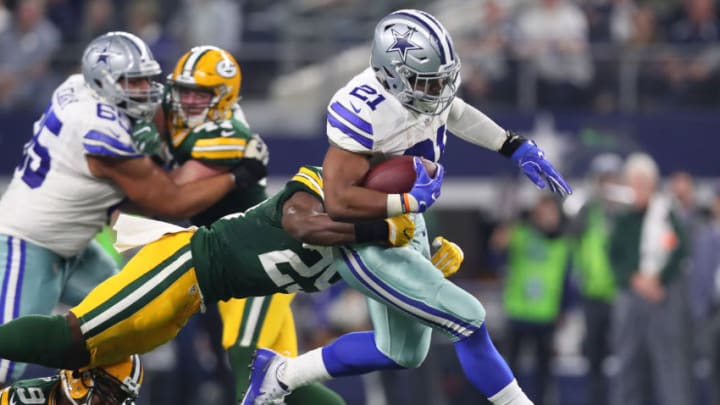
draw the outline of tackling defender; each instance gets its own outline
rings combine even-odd
[[[156,115],[154,124],[143,122],[136,125],[134,132],[164,141],[175,164],[179,166],[174,172],[174,180],[179,184],[227,172],[234,167],[238,187],[213,206],[191,218],[192,225],[208,226],[225,215],[246,210],[268,198],[265,186],[269,152],[261,137],[252,133],[238,102],[242,81],[242,74],[239,64],[229,52],[213,46],[199,46],[191,49],[182,56],[169,76],[161,113]],[[222,345],[227,352],[235,379],[235,390],[238,401],[247,388],[249,373],[247,366],[256,347],[267,347],[293,356],[297,354],[297,341],[293,315],[289,306],[295,293],[243,299],[233,299],[219,302],[217,306],[223,322]],[[341,398],[321,384],[313,384],[290,395],[286,401],[289,405],[295,404],[338,405],[344,404]]]
[[[142,364],[138,355],[132,355],[119,363],[108,366],[75,371],[67,370],[60,370],[56,376],[18,381],[0,392],[0,405],[134,405],[139,393],[144,375]]]
[[[411,242],[416,225],[405,215],[358,224],[333,221],[324,211],[321,168],[304,166],[280,192],[243,213],[224,217],[208,227],[184,229],[160,222],[122,215],[116,224],[120,243],[130,239],[129,245],[148,243],[124,266],[123,270],[94,288],[81,303],[64,315],[26,315],[0,326],[0,358],[66,369],[74,369],[112,364],[134,353],[144,353],[172,339],[194,313],[202,310],[203,304],[236,298],[302,291],[311,292],[321,290],[340,279],[334,264],[338,252],[329,245],[366,244],[372,243],[388,247],[403,246]],[[436,253],[438,265],[454,254],[452,244],[446,243]]]
[[[432,329],[442,332],[453,340],[457,355],[468,379],[494,404],[529,404],[529,400],[517,384],[512,373],[491,342],[484,321],[485,311],[480,302],[464,290],[443,278],[427,258],[429,250],[422,214],[438,197],[442,170],[431,180],[422,164],[415,165],[423,186],[404,194],[387,194],[361,187],[362,181],[372,164],[389,156],[415,155],[437,162],[444,151],[448,132],[470,142],[505,155],[518,164],[536,185],[564,195],[572,191],[533,142],[506,131],[482,113],[455,96],[460,82],[460,62],[448,32],[431,14],[417,10],[398,10],[381,19],[375,30],[369,68],[353,78],[330,100],[327,117],[327,133],[330,143],[323,165],[326,210],[333,219],[351,221],[374,219],[414,213],[417,235],[411,248],[383,249],[372,245],[341,247],[338,271],[349,284],[367,296],[374,331],[344,335],[329,345],[294,358],[286,358],[268,350],[259,349],[252,365],[251,386],[243,401],[244,405],[274,403],[299,386],[340,376],[354,375],[376,370],[419,367],[428,353]]]
[[[82,74],[73,74],[56,89],[42,117],[35,123],[32,138],[25,146],[22,159],[0,203],[0,265],[4,270],[0,279],[0,324],[26,314],[49,314],[59,301],[74,306],[96,285],[117,271],[117,265],[93,238],[117,206],[128,201],[146,212],[171,217],[185,217],[195,214],[214,203],[235,187],[233,174],[224,174],[178,187],[164,170],[152,162],[144,150],[145,144],[132,136],[131,129],[134,121],[152,117],[160,101],[162,87],[152,79],[162,71],[147,45],[133,34],[112,31],[95,39],[88,44],[82,57]],[[25,367],[2,359],[0,363],[0,384],[19,377]]]

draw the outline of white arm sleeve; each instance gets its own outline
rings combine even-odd
[[[462,99],[456,97],[451,105],[447,121],[448,129],[451,133],[469,142],[486,148],[498,152],[507,138],[506,131],[491,119],[474,107],[465,103]]]

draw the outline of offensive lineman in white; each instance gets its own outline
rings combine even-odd
[[[374,331],[347,334],[328,345],[295,358],[286,358],[266,349],[259,349],[252,365],[251,385],[242,405],[272,403],[298,386],[334,377],[358,374],[383,369],[418,367],[424,361],[430,346],[431,329],[439,330],[451,338],[467,378],[494,404],[523,405],[532,403],[517,384],[511,371],[490,340],[484,321],[485,310],[477,299],[445,278],[429,261],[429,247],[422,213],[438,198],[444,171],[440,165],[436,177],[431,179],[419,159],[415,159],[416,183],[408,194],[386,194],[361,187],[362,179],[374,163],[390,156],[405,155],[419,156],[437,162],[444,152],[447,132],[511,158],[537,186],[564,195],[571,193],[571,189],[534,143],[503,129],[482,113],[455,96],[459,83],[460,62],[447,31],[432,15],[418,10],[398,10],[381,19],[375,30],[370,67],[355,77],[335,94],[328,107],[327,132],[330,143],[323,165],[325,208],[333,219],[351,222],[413,213],[416,225],[415,238],[409,247],[387,249],[369,244],[341,248],[337,266],[344,280],[368,297]]]
[[[74,306],[95,286],[118,270],[116,264],[93,239],[115,209],[128,199],[141,212],[177,218],[188,217],[209,207],[235,186],[233,173],[228,173],[180,186],[174,183],[171,176],[144,154],[142,143],[135,140],[130,131],[134,121],[151,119],[161,100],[162,86],[152,80],[161,73],[160,67],[145,43],[134,35],[122,32],[111,32],[95,39],[86,47],[82,60],[83,74],[73,74],[56,89],[44,114],[34,125],[32,139],[25,145],[22,159],[0,203],[0,325],[25,314],[49,314],[59,301]],[[19,378],[26,365],[0,360],[0,385]]]

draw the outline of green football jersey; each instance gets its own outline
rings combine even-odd
[[[285,202],[296,192],[306,192],[323,201],[321,168],[304,165],[281,191],[265,201],[242,214],[236,214],[220,219],[210,226],[198,229],[191,241],[192,254],[200,287],[207,302],[252,296],[264,296],[279,292],[320,291],[340,279],[332,265],[334,250],[330,247],[308,246],[290,236],[282,227],[282,209]]]
[[[57,403],[57,396],[62,395],[60,392],[60,377],[56,375],[52,377],[39,378],[19,381],[0,391],[0,404],[5,405],[13,404],[16,405],[36,405],[43,404],[52,405]]]
[[[245,154],[245,147],[252,135],[239,106],[234,106],[234,115],[226,120],[210,121],[189,129],[173,128],[172,111],[166,95],[163,107],[167,121],[167,126],[171,132],[167,143],[168,149],[174,161],[180,165],[192,159],[214,166],[232,167],[240,163]],[[243,211],[267,198],[264,179],[248,188],[243,190],[233,190],[211,207],[191,218],[191,222],[195,225],[210,225],[216,220],[228,214]],[[151,123],[138,123],[132,132],[136,134],[140,130],[157,132],[157,128]]]

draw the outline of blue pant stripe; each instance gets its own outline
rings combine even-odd
[[[13,238],[9,236],[6,241],[7,245],[7,254],[6,263],[2,287],[2,289],[0,292],[0,324],[3,324],[10,320],[5,319],[5,311],[6,303],[7,291],[11,268],[13,256],[12,242]]]
[[[429,306],[421,302],[405,296],[395,290],[382,281],[369,270],[359,254],[355,251],[348,248],[352,257],[348,256],[344,249],[341,249],[345,263],[358,281],[371,291],[393,305],[414,317],[420,318],[431,324],[435,325],[460,338],[464,338],[470,336],[478,327]]]

